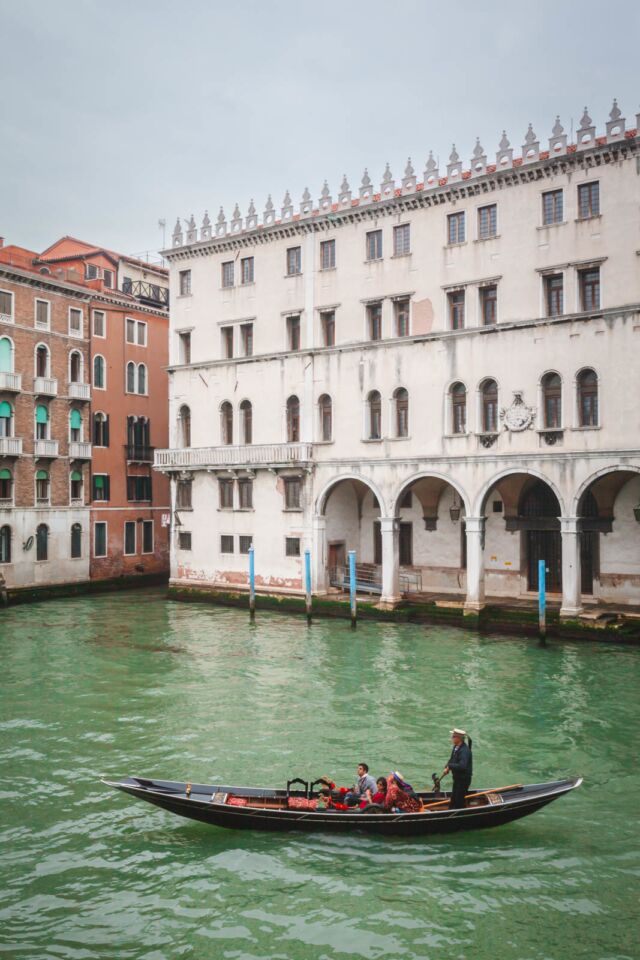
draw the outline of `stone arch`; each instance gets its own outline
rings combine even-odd
[[[432,479],[440,484],[437,494],[438,501],[444,489],[445,485],[451,486],[461,499],[466,514],[470,513],[470,499],[458,482],[453,480],[449,475],[435,471],[420,471],[407,479],[401,484],[391,502],[392,509],[390,516],[396,516],[398,511],[400,501],[402,497],[407,491],[410,486],[421,480],[428,480]]]
[[[614,464],[600,469],[591,475],[580,485],[573,498],[571,504],[571,516],[579,516],[578,512],[582,498],[598,480],[603,479],[609,475],[616,474],[640,474],[640,466],[621,464]],[[618,485],[617,494],[622,487],[632,476],[626,476]]]
[[[489,495],[496,485],[509,477],[521,475],[542,481],[548,485],[555,495],[560,506],[561,516],[565,516],[565,500],[555,482],[543,473],[529,466],[519,468],[511,467],[496,474],[485,483],[477,494],[473,502],[473,516],[484,516],[486,504]],[[519,498],[519,491],[516,503]]]
[[[349,481],[353,483],[360,483],[368,487],[379,503],[382,517],[390,516],[385,511],[386,504],[385,500],[377,486],[371,481],[356,474],[343,474],[328,481],[320,492],[316,500],[316,507],[315,512],[319,515],[326,515],[326,509],[329,498],[335,487],[344,481]]]

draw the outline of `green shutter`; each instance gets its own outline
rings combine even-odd
[[[104,489],[104,475],[97,475],[93,477],[94,483],[96,489]]]
[[[6,401],[2,401],[0,404],[0,417],[5,418],[10,418],[12,413],[10,404]]]
[[[82,481],[82,474],[78,471],[73,471],[71,474],[71,480],[74,481]]]
[[[0,372],[12,372],[12,346],[10,341],[7,337],[0,339]]]
[[[82,425],[82,420],[81,415],[79,410],[75,408],[71,410],[70,417],[70,425],[72,429],[80,429]]]
[[[0,480],[11,480],[12,478],[11,471],[8,469],[1,469],[0,472]]]
[[[36,409],[36,423],[46,424],[48,421],[48,412],[47,408],[43,405],[38,405]]]
[[[39,470],[36,474],[36,480],[48,480],[49,478],[48,474],[46,470]]]

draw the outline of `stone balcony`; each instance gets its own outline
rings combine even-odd
[[[0,372],[0,390],[12,392],[21,392],[21,374],[8,372]]]
[[[313,445],[309,443],[285,443],[279,444],[231,445],[227,446],[163,449],[155,451],[154,468],[161,471],[218,469],[218,470],[242,468],[247,469],[298,466],[308,466],[313,458]]]
[[[55,458],[59,456],[58,445],[58,441],[49,439],[36,439],[34,442],[34,456],[38,458]]]
[[[58,383],[56,378],[36,376],[33,382],[33,390],[35,395],[53,396],[57,396],[58,392]]]
[[[69,441],[69,458],[79,460],[91,459],[92,453],[92,446],[90,442],[80,441]]]
[[[90,383],[68,382],[68,397],[71,399],[83,401],[91,401],[91,387]]]
[[[18,456],[22,455],[22,446],[23,442],[21,437],[0,437],[0,456]]]

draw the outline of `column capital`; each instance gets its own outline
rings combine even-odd
[[[468,516],[465,519],[465,528],[468,533],[483,533],[485,528],[486,520],[485,516],[474,517]]]
[[[399,528],[400,517],[381,517],[380,520],[381,533],[397,532]]]
[[[561,533],[566,534],[577,534],[579,532],[579,522],[581,518],[574,516],[568,516],[566,517],[560,517]]]
[[[319,530],[322,529],[326,529],[327,520],[326,515],[322,514],[314,514],[312,517],[312,522],[314,527]]]

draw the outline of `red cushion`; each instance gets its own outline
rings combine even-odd
[[[237,806],[247,806],[248,802],[247,798],[241,797],[232,796],[227,799],[227,804]]]

